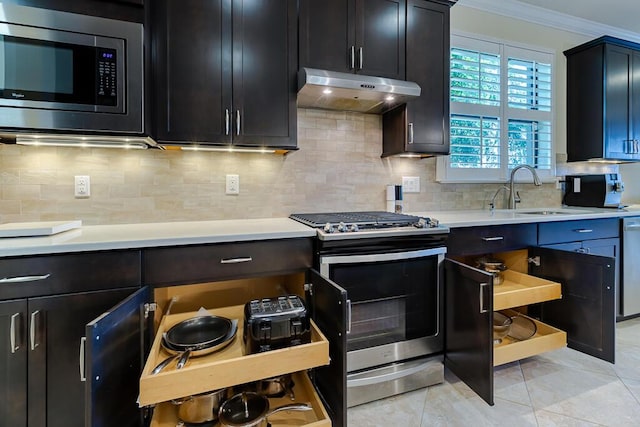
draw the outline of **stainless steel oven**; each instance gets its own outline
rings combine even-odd
[[[448,230],[431,222],[431,226],[420,226],[416,217],[384,213],[384,218],[407,219],[405,224],[394,222],[387,225],[379,221],[374,224],[361,224],[356,227],[351,223],[341,221],[334,225],[325,223],[318,231],[317,250],[317,264],[321,274],[329,278],[346,290],[349,298],[347,346],[347,405],[352,406],[438,383],[443,382],[443,294],[441,272],[446,250],[445,241]]]

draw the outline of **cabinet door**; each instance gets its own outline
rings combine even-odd
[[[640,160],[640,52],[634,51],[632,55],[632,66],[631,95],[630,134],[633,141],[633,153],[631,157],[635,160]]]
[[[63,427],[84,425],[84,391],[85,385],[82,375],[84,368],[81,358],[85,325],[96,316],[116,303],[132,292],[132,288],[120,290],[92,292],[29,299],[28,305],[29,321],[29,345],[28,356],[29,364],[28,375],[29,401],[28,406],[30,427]]]
[[[9,2],[17,3],[23,5],[69,12],[103,17],[113,19],[123,20],[142,23],[144,17],[143,4],[143,0],[14,0]]]
[[[231,132],[234,145],[285,147],[296,147],[297,45],[297,2],[293,0],[280,1],[266,0],[233,0],[233,124]]]
[[[201,142],[230,143],[232,107],[231,92],[231,0],[161,0],[152,3],[154,24],[152,29],[154,84],[155,136],[157,140],[167,142]],[[254,64],[254,70],[259,71],[263,64]]]
[[[630,114],[631,50],[609,45],[606,49],[605,94],[605,158],[622,160],[631,158],[630,151],[632,137],[629,133],[630,125]]]
[[[84,427],[138,427],[142,425],[141,413],[136,403],[139,392],[139,380],[148,346],[146,338],[148,327],[153,316],[145,312],[144,307],[149,300],[150,292],[147,286],[123,299],[123,296],[112,304],[103,308],[104,313],[86,325],[84,333],[86,337],[85,351],[86,357],[86,381],[84,388],[86,401]],[[74,423],[65,426],[82,424]]]
[[[346,375],[347,371],[346,358],[347,347],[346,340],[350,319],[347,313],[349,309],[348,296],[346,290],[320,275],[316,270],[310,270],[307,279],[313,285],[307,298],[311,303],[311,308],[313,319],[329,341],[330,365],[320,367],[313,370],[313,380],[325,405],[330,413],[333,426],[339,427],[347,426]]]
[[[355,18],[355,0],[299,0],[299,60],[300,68],[304,67],[344,72],[353,72],[355,65],[355,57],[351,57],[351,46],[355,51],[355,27],[351,23]]]
[[[0,416],[1,424],[9,426],[27,427],[27,348],[26,327],[27,303],[26,299],[0,302]]]
[[[356,52],[356,72],[360,74],[384,77],[405,80],[405,22],[406,0],[356,0],[356,20],[355,24],[356,32],[355,48]]]
[[[409,128],[409,137],[406,150],[410,152],[437,154],[449,154],[449,12],[450,7],[422,0],[409,0],[407,6],[407,80],[416,82],[421,88],[421,96],[417,99],[407,103],[407,120]]]
[[[542,303],[540,316],[542,321],[567,332],[568,347],[613,363],[615,354],[615,258],[571,252],[546,248],[533,248],[528,252],[531,258],[539,257],[539,263],[530,264],[530,274],[561,283],[562,289],[562,299]]]
[[[449,369],[472,389],[490,405],[494,405],[493,354],[492,316],[493,310],[493,275],[449,259],[445,259],[445,314],[446,318],[445,349],[445,366]]]

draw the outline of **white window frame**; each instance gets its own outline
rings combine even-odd
[[[501,167],[492,169],[470,168],[450,168],[449,163],[450,156],[439,156],[436,165],[436,181],[446,183],[492,183],[509,181],[511,171],[508,167],[508,120],[529,120],[550,122],[551,128],[551,150],[550,169],[535,169],[543,182],[555,182],[556,168],[555,160],[556,144],[555,132],[556,128],[555,120],[556,110],[555,96],[556,82],[555,52],[548,49],[458,32],[451,32],[451,47],[500,55],[500,72],[501,76],[500,95],[500,107],[459,103],[451,106],[451,115],[463,115],[493,117],[498,117],[500,121],[500,149]],[[509,57],[551,64],[551,112],[534,111],[508,107],[508,98],[507,75]],[[526,174],[516,174],[516,181],[531,182],[531,177]]]

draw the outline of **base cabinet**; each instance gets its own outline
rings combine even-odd
[[[169,286],[148,286],[87,326],[87,350],[91,357],[88,370],[92,380],[102,371],[111,377],[87,387],[96,392],[91,398],[92,408],[87,426],[137,425],[135,399],[141,407],[154,408],[149,421],[152,426],[175,426],[179,420],[173,400],[213,390],[225,389],[284,374],[293,374],[296,402],[310,403],[314,410],[302,412],[286,411],[268,419],[273,426],[346,426],[346,370],[345,366],[347,303],[346,291],[307,267],[307,259],[301,259],[294,265],[281,266],[281,274],[273,271],[261,275],[249,264],[246,269],[247,277],[217,276],[221,273],[216,269],[201,274],[198,281],[187,279],[185,284],[177,285],[173,277],[168,280]],[[311,316],[312,331],[310,343],[254,354],[248,354],[243,343],[244,303],[256,299],[274,297],[293,293],[304,299],[307,310]],[[195,316],[203,307],[210,313],[237,320],[238,330],[235,337],[229,345],[211,354],[191,358],[183,369],[177,370],[174,362],[155,375],[151,371],[169,355],[161,345],[163,332],[180,321]],[[143,264],[147,268],[162,269],[170,275],[183,270],[187,277],[194,272],[181,267],[195,261],[191,258],[179,257],[180,251],[197,249],[210,257],[210,263],[215,263],[215,258],[240,250],[244,256],[260,263],[260,252],[250,252],[253,246],[238,242],[239,248],[234,249],[235,244],[206,245],[175,248],[174,257],[162,264]],[[121,395],[104,402],[99,397],[117,385],[118,372],[137,365],[138,377],[130,378]],[[120,369],[113,373],[102,352],[103,348],[109,354],[119,354]],[[148,251],[150,259],[161,254],[154,248]],[[285,241],[272,241],[258,245],[280,245]],[[111,413],[116,406],[127,409],[119,414]],[[138,345],[122,340],[123,336],[139,341]],[[269,406],[279,406],[277,398]],[[144,276],[159,277],[156,272]],[[223,247],[229,250],[219,251]]]
[[[493,275],[472,267],[474,257],[460,257],[445,260],[446,294],[445,365],[487,402],[493,406],[493,367],[569,345],[576,350],[613,362],[614,345],[613,312],[614,258],[537,247],[501,253],[490,253],[490,257],[503,260],[507,266],[502,284],[494,285]],[[531,316],[536,324],[537,332],[531,338],[521,341],[504,338],[500,344],[493,344],[493,311],[500,311],[508,316],[516,313],[512,310]],[[612,315],[599,315],[610,310]]]

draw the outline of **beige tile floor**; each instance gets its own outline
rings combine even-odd
[[[496,368],[494,373],[495,405],[490,407],[453,374],[445,369],[445,383],[352,408],[348,412],[348,427],[373,426],[414,427],[449,426],[507,426],[511,427],[528,426],[640,426],[640,318],[617,323],[616,364],[611,364],[567,348],[546,353]]]

